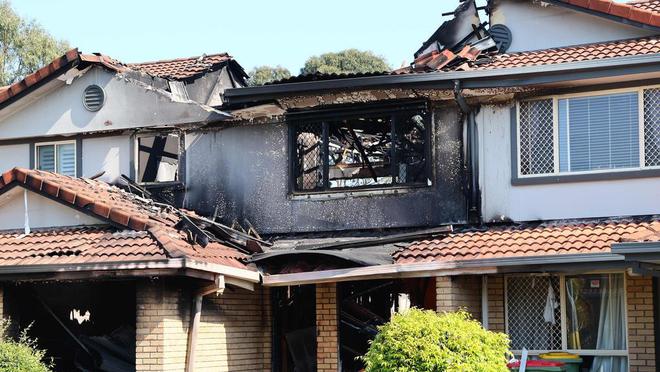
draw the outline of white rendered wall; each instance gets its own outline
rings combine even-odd
[[[617,180],[562,183],[522,186],[512,186],[511,181],[511,169],[510,106],[483,106],[477,117],[479,136],[480,183],[482,194],[482,210],[485,221],[499,220],[503,217],[519,221],[637,215],[660,214],[660,177]]]
[[[507,52],[514,52],[543,49],[561,46],[574,45],[606,41],[634,38],[653,35],[652,31],[642,29],[574,10],[556,6],[544,6],[541,2],[524,0],[499,0],[491,19],[491,24],[504,24],[512,31],[512,44]]]
[[[0,174],[15,167],[29,168],[30,163],[29,158],[29,148],[30,148],[29,144],[16,144],[12,145],[4,145],[0,146]]]
[[[86,215],[72,208],[46,198],[31,191],[27,191],[28,198],[28,216],[30,228],[37,228],[86,225],[96,225],[104,223],[100,220]],[[5,194],[0,195],[0,230],[23,229],[25,219],[24,196],[24,188],[20,187],[16,187]]]
[[[112,137],[84,138],[82,142],[82,173],[83,177],[90,177],[102,171],[106,173],[98,179],[100,180],[111,183],[119,179],[122,173],[130,177],[131,163],[131,136],[114,136]]]

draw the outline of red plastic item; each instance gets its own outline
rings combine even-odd
[[[565,363],[561,362],[557,362],[546,360],[528,360],[526,366],[529,367],[560,367],[565,365]],[[520,361],[516,362],[507,364],[507,367],[511,369],[512,368],[519,368],[520,366]]]

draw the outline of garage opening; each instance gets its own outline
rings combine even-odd
[[[106,372],[135,371],[135,327],[136,319],[135,284],[129,281],[118,282],[72,282],[22,283],[5,286],[5,313],[12,321],[12,333],[30,326],[29,336],[37,339],[38,346],[47,351],[47,356],[53,359],[56,371],[102,371]]]
[[[434,278],[421,278],[419,279],[387,280],[357,281],[353,282],[338,283],[338,302],[340,309],[340,354],[342,371],[349,372],[357,372],[363,369],[364,365],[358,358],[367,352],[370,342],[377,334],[377,327],[389,321],[393,313],[403,311],[412,307],[427,309],[436,309],[436,288]]]
[[[303,286],[296,286],[277,288],[272,291],[273,307],[273,372],[316,372],[316,291],[314,285],[305,285]]]

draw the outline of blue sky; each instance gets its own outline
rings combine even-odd
[[[410,63],[414,52],[446,18],[441,17],[441,13],[454,10],[459,0],[421,0],[406,2],[363,0],[334,0],[330,1],[294,0],[271,1],[151,0],[115,0],[107,2],[74,0],[45,1],[41,0],[12,0],[13,7],[22,16],[34,19],[56,37],[64,39],[84,52],[101,52],[125,62],[137,62],[207,54],[228,51],[248,70],[257,65],[282,65],[296,74],[308,56],[350,48],[367,49],[385,57],[393,68],[404,62]]]

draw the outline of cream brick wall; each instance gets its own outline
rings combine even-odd
[[[338,321],[337,308],[337,296],[335,283],[330,283],[326,284],[318,284],[316,287],[316,317],[317,339],[317,372],[337,372],[339,363]]]
[[[136,292],[136,371],[185,371],[185,365],[187,342],[187,334],[190,316],[190,294],[183,290],[182,286],[174,282],[158,281],[142,282],[137,285]]]
[[[488,329],[497,332],[505,332],[505,320],[504,297],[504,278],[501,276],[489,276],[488,279]]]
[[[627,279],[627,302],[629,357],[630,372],[656,372],[655,351],[655,338],[653,300],[653,287],[652,278],[648,277],[633,277],[629,276]]]
[[[220,296],[211,295],[204,298],[198,338],[195,371],[270,371],[270,303],[267,291],[259,289],[254,292],[240,289],[229,288]],[[185,371],[188,331],[192,301],[191,291],[179,281],[163,281],[141,282],[137,287],[136,349],[136,371]]]
[[[440,312],[448,312],[455,311],[459,309],[465,309],[477,320],[481,320],[481,276],[445,276],[443,277],[436,277],[436,309]]]

